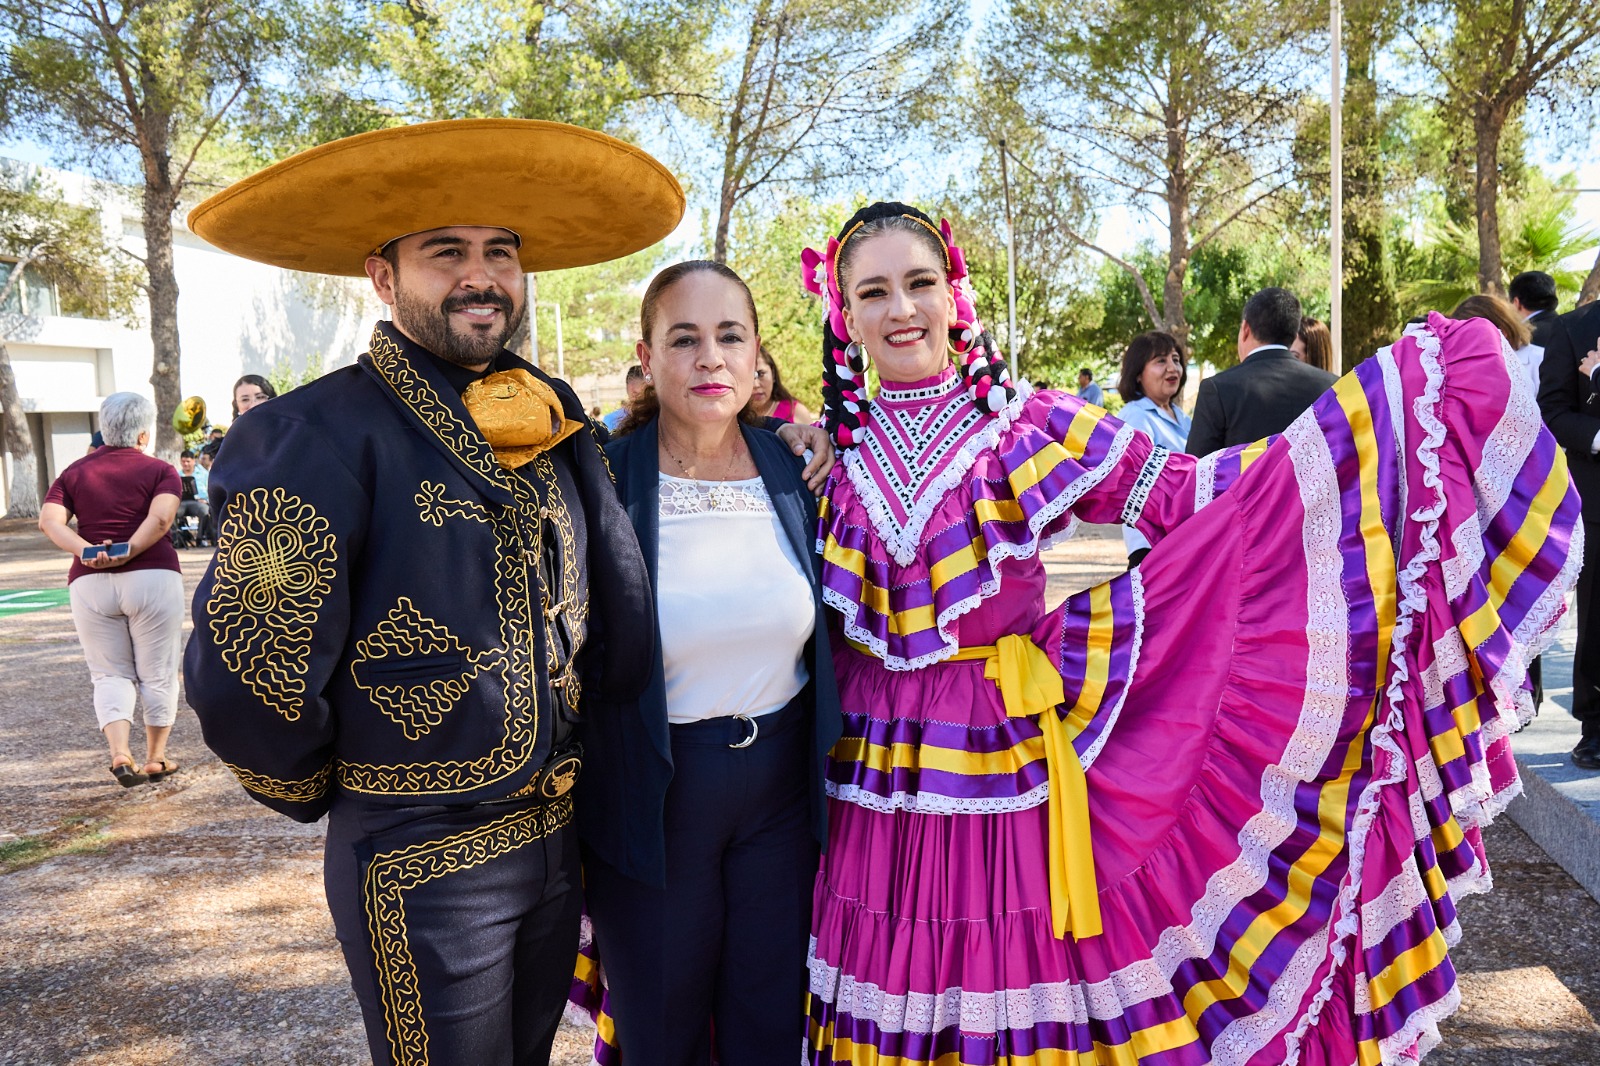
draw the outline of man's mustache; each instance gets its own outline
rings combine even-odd
[[[510,298],[504,294],[492,292],[485,292],[452,296],[446,299],[441,306],[443,311],[447,315],[453,312],[473,307],[491,306],[500,309],[509,317],[513,310],[513,304]]]

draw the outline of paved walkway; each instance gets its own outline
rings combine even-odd
[[[171,749],[186,769],[168,782],[127,791],[114,786],[93,717],[88,679],[66,607],[47,603],[26,611],[5,611],[6,603],[36,601],[32,594],[0,605],[0,858],[0,1064],[102,1066],[212,1066],[277,1063],[331,1066],[366,1062],[359,1020],[323,903],[320,882],[321,826],[300,826],[251,802],[202,746],[193,712],[182,709]],[[1487,836],[1498,890],[1463,907],[1466,940],[1455,956],[1463,975],[1464,1009],[1447,1028],[1447,1043],[1427,1061],[1442,1066],[1600,1066],[1600,955],[1593,948],[1600,906],[1513,825],[1503,819]],[[0,594],[60,588],[67,560],[37,535],[0,526]],[[1122,544],[1089,532],[1049,556],[1053,597],[1105,578],[1123,566]],[[565,1029],[557,1066],[585,1064],[586,1034]],[[182,552],[191,591],[210,553]]]

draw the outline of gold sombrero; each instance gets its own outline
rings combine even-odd
[[[513,119],[463,119],[397,127],[344,138],[299,153],[234,184],[198,205],[187,218],[190,230],[224,251],[284,268],[335,275],[364,275],[367,255],[397,237],[450,225],[508,228],[519,236],[521,266],[531,272],[587,265],[626,256],[669,235],[683,215],[686,201],[679,183],[661,163],[638,148],[598,132],[554,122]]]

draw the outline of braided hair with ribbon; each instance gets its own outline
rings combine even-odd
[[[949,330],[949,349],[957,356],[967,390],[980,410],[996,415],[1024,391],[1011,380],[1005,361],[991,335],[981,325],[972,296],[964,255],[952,241],[950,224],[945,219],[937,227],[925,213],[899,202],[878,202],[855,213],[821,253],[807,247],[801,255],[805,288],[822,298],[824,306],[823,345],[823,423],[841,449],[859,444],[871,411],[866,396],[867,355],[861,343],[848,341],[840,276],[861,244],[877,233],[900,229],[926,242],[943,262],[956,307],[956,321]]]

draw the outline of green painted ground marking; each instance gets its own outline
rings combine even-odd
[[[69,604],[69,591],[66,587],[35,590],[20,590],[0,593],[0,619],[27,612],[62,606]]]

